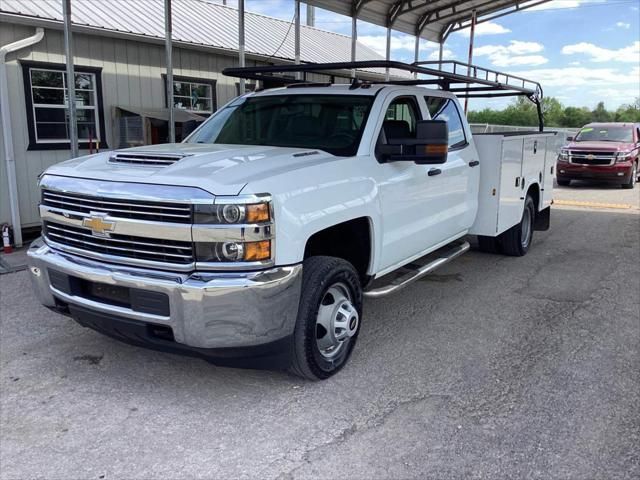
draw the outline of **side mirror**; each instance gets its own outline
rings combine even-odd
[[[568,136],[567,138],[566,136],[566,141],[570,142],[574,141],[574,137],[572,136]]]
[[[412,161],[418,164],[442,164],[446,162],[448,153],[448,126],[445,120],[425,120],[423,121],[418,121],[416,127],[416,138],[392,138],[388,139],[388,145],[379,145],[379,151],[385,158],[387,162],[404,161]]]

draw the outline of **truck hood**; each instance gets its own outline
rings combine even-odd
[[[215,195],[237,195],[250,182],[325,162],[336,157],[323,151],[295,148],[210,144],[181,144],[166,144],[132,148],[80,157],[54,165],[47,170],[47,174],[70,177],[112,181],[199,187]],[[140,165],[110,161],[110,157],[119,153],[148,155],[159,154],[185,155],[181,159],[170,165]]]
[[[582,141],[580,142],[570,142],[566,148],[579,151],[590,151],[613,152],[626,152],[633,149],[634,147],[633,143],[598,141]]]

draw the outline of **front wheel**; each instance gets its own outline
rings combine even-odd
[[[631,176],[628,183],[622,185],[622,188],[629,189],[633,189],[635,186],[637,180],[638,174],[638,166],[637,162],[634,162],[632,169]]]
[[[528,252],[532,239],[535,220],[535,203],[531,197],[527,196],[525,200],[523,214],[521,222],[503,233],[498,237],[504,254],[511,256],[523,256]]]
[[[558,178],[556,179],[558,186],[570,186],[571,182],[571,180],[558,179]]]
[[[350,263],[340,258],[324,256],[314,256],[304,261],[302,290],[294,336],[294,348],[291,372],[299,376],[312,380],[326,379],[339,371],[346,363],[355,345],[362,317],[362,290],[358,273]]]

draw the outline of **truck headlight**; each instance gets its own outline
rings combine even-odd
[[[263,261],[271,259],[271,240],[265,240],[254,242],[196,242],[196,257],[198,262],[248,262]]]
[[[568,149],[562,148],[560,151],[558,158],[559,161],[568,162],[569,160],[570,155],[570,151]]]
[[[194,223],[199,224],[224,224],[228,225],[239,224],[253,224],[270,222],[270,207],[268,203],[256,203],[254,204],[224,204],[220,205],[214,204],[203,204],[195,205],[194,210]]]
[[[194,221],[192,229],[196,260],[203,269],[216,269],[216,264],[225,263],[260,262],[261,266],[272,262],[274,241],[271,197],[266,193],[256,195],[243,195],[232,197],[217,197],[213,204],[198,204],[193,207]]]
[[[632,151],[628,151],[630,152],[618,152],[616,155],[616,162],[624,162],[629,161],[632,157]]]

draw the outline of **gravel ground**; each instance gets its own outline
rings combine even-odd
[[[280,373],[218,368],[202,361],[131,347],[99,335],[37,305],[25,271],[1,276],[0,384],[1,394],[0,478],[74,478],[364,478],[552,478],[601,479],[640,478],[640,214],[638,192],[585,186],[557,191],[556,197],[635,205],[627,210],[555,208],[550,232],[537,232],[530,255],[517,259],[472,252],[387,300],[367,300],[363,328],[354,356],[343,372],[326,382],[308,383]]]

